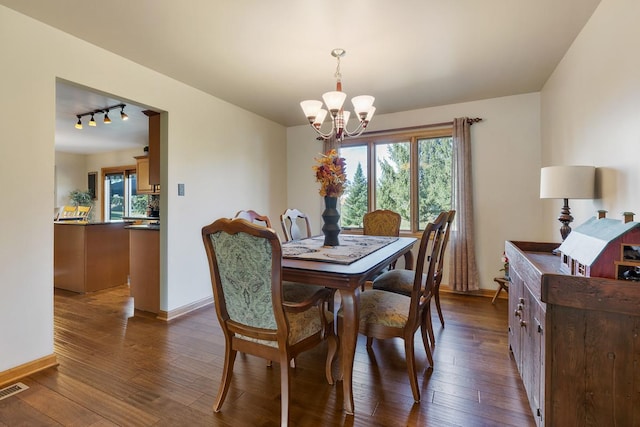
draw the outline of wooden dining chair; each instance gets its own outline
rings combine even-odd
[[[285,301],[292,302],[299,302],[304,301],[312,297],[316,293],[324,290],[325,288],[320,286],[310,285],[287,281],[283,283],[283,294]],[[239,210],[233,219],[243,219],[249,222],[259,225],[263,225],[268,228],[272,227],[271,222],[268,216],[260,214],[253,210]],[[332,307],[333,301],[333,295],[329,306]],[[292,360],[292,367],[295,367],[295,362]]]
[[[308,216],[299,210],[295,209],[287,209],[280,217],[281,224],[285,237],[285,241],[289,241],[312,237],[310,222]],[[284,296],[286,301],[295,302],[301,301],[309,298],[314,293],[326,288],[316,285],[302,284],[294,282],[284,282],[283,287]],[[328,309],[333,311],[334,303],[335,289],[329,289],[331,295],[328,301]]]
[[[272,228],[270,220],[267,215],[262,215],[253,210],[241,210],[236,213],[235,218],[239,218],[247,220],[249,222],[260,225],[263,225],[268,228]]]
[[[366,213],[363,217],[363,235],[371,235],[397,237],[400,235],[401,215],[393,211],[384,209],[379,209]],[[387,270],[394,269],[396,265],[395,261],[387,267]],[[362,290],[365,291],[365,284],[362,284]]]
[[[444,261],[445,257],[445,253],[449,240],[452,224],[454,220],[456,212],[455,210],[448,211],[447,222],[445,227],[444,234],[439,255],[439,260],[436,272],[434,287],[434,299],[437,311],[442,326],[443,328],[445,324],[440,302],[440,296],[439,292],[443,274]],[[431,337],[433,344],[435,339],[433,335]]]
[[[449,240],[451,228],[456,212],[455,210],[443,211],[440,215],[445,215],[445,221],[446,221],[440,248],[437,258],[438,262],[435,271],[433,297],[441,324],[444,328],[444,320],[440,303],[439,289],[442,280],[445,255],[446,248]],[[373,288],[376,289],[399,293],[406,296],[410,295],[412,291],[412,285],[411,280],[373,280]],[[432,326],[428,330],[431,343],[435,346],[435,337]]]
[[[366,213],[363,217],[363,234],[367,235],[388,236],[399,236],[401,223],[401,215],[393,211],[384,209],[381,209]]]
[[[296,209],[287,209],[280,217],[281,226],[285,237],[285,241],[297,240],[310,237],[312,236],[309,218],[306,214]]]
[[[325,370],[326,378],[329,384],[333,384],[331,365],[337,349],[337,339],[332,329],[333,314],[325,310],[325,304],[330,292],[314,294],[312,299],[296,303],[284,302],[282,287],[282,252],[279,238],[273,230],[239,219],[232,220],[224,218],[216,221],[202,229],[202,237],[208,260],[217,316],[225,338],[225,358],[221,382],[213,408],[216,413],[220,410],[231,384],[234,363],[237,351],[280,362],[281,404],[281,426],[288,426],[291,377],[289,364],[297,355],[318,345],[328,339],[328,349]]]
[[[359,332],[367,337],[367,347],[371,348],[373,339],[385,339],[397,337],[404,339],[405,353],[410,384],[415,402],[420,402],[420,393],[418,385],[414,349],[414,335],[419,328],[429,363],[433,367],[433,358],[427,335],[431,322],[430,307],[434,289],[435,273],[438,262],[438,256],[445,228],[447,215],[443,212],[434,222],[428,224],[422,235],[415,270],[394,269],[386,272],[376,278],[374,282],[411,283],[412,289],[409,296],[374,288],[362,293],[360,299]]]

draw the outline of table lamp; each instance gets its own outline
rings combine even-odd
[[[590,199],[594,198],[595,167],[591,166],[551,166],[541,168],[540,194],[540,198],[563,199],[564,203],[558,220],[562,223],[560,230],[563,242],[571,231],[570,223],[573,221],[568,202],[569,199]]]

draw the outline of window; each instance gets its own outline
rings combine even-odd
[[[399,213],[402,218],[401,230],[408,232],[419,232],[442,211],[451,209],[452,179],[452,128],[418,131],[411,134],[405,134],[374,136],[344,142],[339,152],[346,160],[348,185],[341,199],[341,223],[343,228],[361,228],[364,213],[377,209],[388,209]]]
[[[104,215],[105,221],[118,221],[123,219],[123,217],[142,217],[146,216],[149,203],[149,196],[145,194],[141,195],[136,195],[136,172],[135,167],[115,167],[111,168],[106,168],[102,170],[104,186],[102,204],[104,208]]]

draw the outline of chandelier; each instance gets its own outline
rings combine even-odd
[[[305,100],[300,103],[303,111],[313,129],[319,134],[319,139],[325,140],[335,137],[336,140],[341,141],[346,137],[355,137],[361,135],[373,116],[376,109],[373,105],[375,97],[367,95],[357,96],[351,99],[355,113],[358,118],[359,122],[357,126],[353,131],[348,131],[347,126],[350,116],[350,111],[345,111],[343,107],[347,94],[342,92],[342,88],[340,66],[340,60],[347,52],[343,49],[333,49],[331,55],[337,59],[337,64],[336,71],[334,75],[336,79],[336,90],[324,93],[322,96],[326,109],[322,108],[322,101],[314,100]],[[331,114],[331,128],[329,132],[325,133],[322,127],[328,112]]]

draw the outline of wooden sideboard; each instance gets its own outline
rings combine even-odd
[[[560,273],[560,257],[551,253],[559,244],[509,241],[504,246],[510,263],[509,320],[509,345],[518,368],[536,421],[538,426],[640,426],[640,284],[610,279],[579,277]]]

